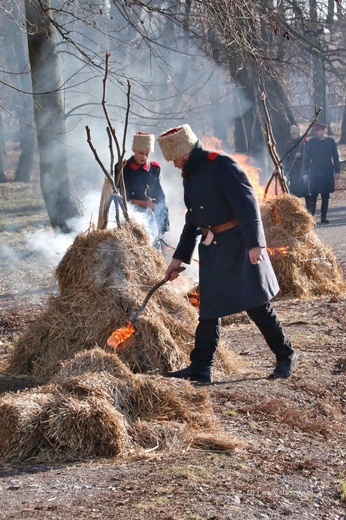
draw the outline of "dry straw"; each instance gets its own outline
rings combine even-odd
[[[262,215],[267,241],[272,263],[280,285],[282,296],[293,296],[303,298],[326,295],[339,295],[345,293],[346,287],[344,275],[341,267],[338,263],[333,252],[330,247],[321,242],[314,231],[315,223],[314,218],[307,212],[300,199],[291,195],[285,195],[280,198],[274,199],[262,206]]]
[[[153,296],[135,326],[137,332],[124,342],[116,352],[106,348],[106,340],[114,329],[124,326],[129,318],[140,306],[150,288],[163,277],[166,267],[163,257],[151,246],[145,232],[138,225],[128,224],[119,229],[106,231],[90,231],[77,237],[57,268],[58,294],[50,298],[47,307],[18,341],[9,360],[8,372],[14,374],[29,373],[47,385],[15,394],[5,394],[0,399],[0,458],[9,461],[63,461],[102,457],[146,456],[159,450],[194,449],[232,450],[243,447],[243,441],[226,435],[213,411],[209,393],[194,387],[187,381],[164,378],[161,374],[188,361],[198,317],[196,310],[185,296],[174,291],[174,283],[164,285]],[[330,249],[319,241],[314,232],[314,221],[297,198],[288,195],[263,205],[263,219],[272,260],[283,294],[304,297],[326,294],[339,294],[346,288],[343,275]],[[239,361],[222,343],[217,353],[214,373],[220,376],[238,369]]]
[[[17,342],[9,360],[8,373],[15,374],[29,373],[39,381],[47,384],[38,389],[0,398],[0,440],[6,437],[0,456],[5,460],[67,461],[98,457],[122,457],[135,453],[146,454],[169,446],[193,446],[193,440],[201,430],[211,433],[205,448],[212,445],[215,432],[220,436],[224,435],[214,414],[208,392],[193,387],[189,382],[163,378],[159,375],[188,361],[193,342],[198,315],[185,296],[174,291],[174,283],[167,283],[153,295],[139,320],[135,323],[136,333],[128,339],[115,351],[106,346],[106,340],[114,329],[124,326],[129,318],[140,306],[151,287],[164,276],[166,265],[162,255],[151,247],[147,235],[138,225],[128,224],[119,229],[104,231],[90,231],[77,237],[55,271],[60,291],[49,299],[47,307]],[[223,374],[237,368],[237,358],[222,344],[216,360],[216,372]],[[234,449],[229,443],[224,442],[224,450]]]
[[[34,391],[24,391],[19,394],[9,394],[0,398],[0,438],[2,442],[0,456],[4,461],[63,461],[80,460],[96,457],[122,457],[134,455],[147,455],[153,451],[165,449],[173,450],[197,446],[204,449],[213,449],[217,446],[225,451],[231,451],[242,444],[237,444],[224,433],[213,411],[209,393],[205,390],[195,389],[189,382],[139,374],[132,374],[126,370],[120,371],[116,354],[111,355],[98,348],[80,355],[76,359],[65,363],[55,382]],[[201,431],[204,436],[201,444]]]
[[[51,297],[45,310],[30,326],[17,343],[10,360],[8,371],[13,374],[29,373],[45,382],[56,374],[62,362],[72,358],[81,351],[99,346],[106,349],[106,340],[114,330],[124,326],[133,312],[137,311],[150,289],[164,276],[166,264],[161,254],[150,245],[148,237],[141,227],[131,223],[119,229],[103,231],[90,231],[78,236],[61,261],[56,271],[59,288],[58,294]],[[117,349],[118,356],[132,372],[140,373],[147,372],[164,373],[181,365],[188,361],[193,344],[198,315],[185,296],[175,292],[174,282],[168,282],[153,295],[139,320],[135,324],[136,332]],[[228,371],[234,366],[234,357],[221,345],[218,355],[217,370]]]

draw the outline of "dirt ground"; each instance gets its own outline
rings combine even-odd
[[[299,356],[296,370],[288,380],[271,381],[266,378],[273,368],[273,358],[257,330],[244,315],[224,325],[222,334],[230,349],[242,357],[245,369],[243,373],[229,374],[229,378],[206,387],[222,425],[230,435],[243,441],[243,446],[231,453],[187,449],[182,452],[171,451],[158,453],[154,451],[139,459],[90,460],[76,463],[40,465],[34,464],[0,465],[0,519],[99,519],[222,520],[283,519],[301,520],[308,519],[346,520],[346,437],[345,418],[346,396],[346,297],[332,297],[328,296],[305,301],[296,299],[277,299],[274,305]],[[11,205],[14,199],[33,187],[13,184],[1,186],[0,195],[1,206],[0,229],[2,252],[0,294],[0,359],[7,357],[14,342],[44,305],[48,293],[55,290],[49,266],[43,266],[39,253],[30,250],[24,236],[24,230],[39,228],[48,224],[39,196],[32,197],[31,221],[21,222],[20,204]],[[0,392],[16,391],[36,384],[27,377],[11,378],[0,372]],[[345,207],[346,203],[345,179],[333,196],[331,206]],[[19,262],[9,262],[9,248],[13,246],[22,252],[26,268]],[[340,263],[344,265],[344,250],[336,248]]]

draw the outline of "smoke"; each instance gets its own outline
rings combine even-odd
[[[249,102],[242,98],[242,91],[231,82],[227,73],[202,53],[184,33],[169,32],[164,24],[160,25],[156,19],[140,19],[151,28],[153,38],[165,34],[165,47],[160,47],[155,54],[146,44],[133,27],[129,27],[110,2],[110,12],[99,19],[96,24],[85,25],[70,16],[71,36],[84,51],[90,54],[92,60],[83,62],[75,47],[64,41],[56,34],[61,71],[61,93],[66,115],[67,142],[72,180],[76,192],[84,204],[84,215],[68,222],[73,231],[69,235],[61,234],[47,228],[25,234],[25,247],[16,248],[6,247],[1,250],[1,258],[14,273],[24,273],[30,270],[31,264],[36,265],[42,274],[52,273],[78,233],[86,231],[92,223],[96,225],[104,174],[87,142],[86,125],[90,128],[92,142],[104,166],[110,171],[111,160],[109,135],[107,131],[108,122],[102,105],[105,55],[110,52],[109,73],[107,78],[106,107],[111,122],[114,127],[121,151],[124,144],[126,159],[131,156],[132,135],[139,130],[157,135],[168,128],[189,122],[198,136],[215,135],[231,148],[230,131],[234,118],[248,110]],[[182,182],[180,171],[164,160],[157,145],[150,159],[160,161],[162,168],[162,183],[169,211],[171,230],[163,236],[173,252],[184,224],[185,211]],[[2,59],[11,78],[20,70],[28,71],[27,77],[30,81],[27,47],[25,32],[21,31],[20,35],[23,52],[16,53],[28,62],[20,66],[4,54]],[[22,94],[11,88],[8,107],[22,106]],[[131,86],[129,119],[126,137],[124,136],[128,94],[128,78]],[[147,227],[142,215],[130,206],[130,214],[142,224]],[[198,269],[198,261],[193,261],[189,268],[194,278]],[[113,141],[114,162],[118,161],[117,150]],[[30,284],[32,276],[24,277],[22,284]],[[33,119],[28,119],[24,124],[33,126]],[[25,25],[24,12],[21,19],[16,21]],[[15,115],[11,124],[18,124]],[[110,226],[115,225],[111,215]]]

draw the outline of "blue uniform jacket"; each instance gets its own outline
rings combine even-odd
[[[161,167],[159,163],[155,161],[148,162],[139,167],[132,156],[126,163],[123,170],[126,193],[127,200],[135,199],[143,201],[150,200],[155,203],[156,207],[154,213],[159,233],[164,233],[169,230],[169,216],[164,193],[161,184]]]
[[[270,300],[280,289],[266,250],[263,250],[264,259],[259,265],[252,265],[249,260],[248,250],[257,246],[266,247],[266,241],[257,197],[248,177],[239,165],[228,154],[206,151],[200,142],[192,152],[183,172],[184,198],[187,209],[185,224],[177,247],[173,257],[181,260],[186,263],[190,263],[200,229],[222,224],[236,218],[240,225],[215,235],[212,244],[208,246],[204,245],[202,236],[199,244],[200,274],[200,316],[204,319],[210,319],[254,308]]]

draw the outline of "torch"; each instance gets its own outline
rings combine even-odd
[[[127,325],[121,328],[115,330],[107,340],[107,345],[111,347],[115,348],[134,333],[135,329],[133,325],[139,318],[146,306],[149,300],[155,291],[160,287],[166,283],[167,279],[163,279],[152,287],[146,296],[144,300],[137,311],[131,316]],[[174,271],[179,273],[185,270],[187,268],[181,266]]]

